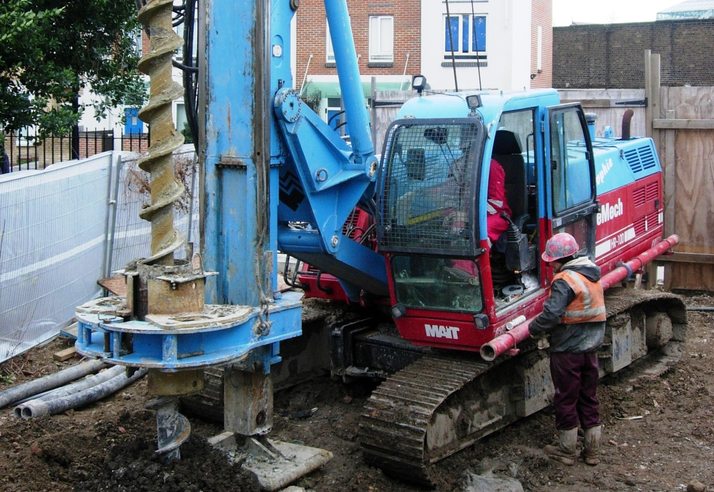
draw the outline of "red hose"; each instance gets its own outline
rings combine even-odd
[[[675,233],[646,251],[629,261],[611,271],[602,277],[600,281],[604,291],[622,281],[634,272],[639,271],[642,267],[651,262],[657,257],[661,255],[679,243],[679,238]]]
[[[505,333],[493,339],[489,342],[481,346],[480,351],[481,357],[487,361],[491,361],[516,346],[520,342],[528,338],[530,335],[528,327],[533,318],[532,318],[514,327]]]
[[[620,282],[636,271],[638,271],[644,266],[676,245],[679,241],[678,235],[671,235],[651,248],[603,276],[600,281],[604,291]],[[487,361],[491,361],[514,347],[520,342],[528,338],[529,336],[528,326],[531,320],[528,320],[516,326],[506,333],[495,338],[481,347],[480,352],[483,359]]]

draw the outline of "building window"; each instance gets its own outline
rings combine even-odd
[[[394,20],[393,16],[370,16],[369,21],[369,62],[374,63],[392,63],[394,59],[393,49],[394,43]]]
[[[188,125],[187,120],[185,105],[184,103],[176,103],[176,129],[181,133],[188,129]]]
[[[452,55],[452,42],[454,57],[458,60],[486,60],[486,17],[481,15],[461,14],[453,14],[450,16],[444,15],[444,59],[450,59]]]
[[[326,50],[326,57],[325,61],[329,64],[335,64],[335,56],[330,33],[329,25],[326,21],[326,44],[325,42]]]

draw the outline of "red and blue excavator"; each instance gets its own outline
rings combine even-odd
[[[359,319],[330,326],[327,342],[304,344],[329,350],[329,369],[341,377],[369,376],[384,379],[368,399],[358,434],[366,459],[392,474],[413,482],[430,483],[433,464],[495,431],[548,405],[552,395],[547,354],[528,338],[527,324],[541,312],[554,273],[540,257],[548,238],[567,231],[602,270],[608,310],[607,338],[599,353],[602,374],[615,372],[652,353],[674,354],[686,335],[686,313],[681,299],[668,292],[621,287],[651,261],[678,244],[677,236],[663,237],[663,173],[653,140],[630,137],[626,127],[621,138],[595,138],[580,104],[561,104],[556,90],[478,90],[429,94],[422,76],[413,77],[415,96],[404,104],[387,131],[379,158],[372,142],[346,0],[325,1],[346,118],[347,141],[315,114],[292,87],[290,23],[299,2],[286,0],[214,1],[200,3],[198,72],[201,82],[198,112],[202,177],[202,270],[182,270],[166,258],[175,244],[173,236],[152,241],[152,255],[137,274],[128,275],[130,298],[80,307],[79,351],[132,367],[150,367],[150,386],[160,395],[177,396],[201,388],[199,373],[208,366],[227,365],[234,388],[225,390],[224,404],[228,430],[248,435],[267,432],[272,422],[271,367],[284,359],[280,346],[300,345],[300,293],[278,291],[276,258],[278,250],[311,266],[301,274],[308,293],[363,306]],[[166,233],[165,199],[174,195],[162,189],[160,166],[175,142],[172,132],[159,133],[160,113],[173,92],[152,79],[152,99],[141,115],[152,122],[152,146],[145,164],[157,182],[151,186],[153,203],[143,212],[158,233]],[[503,166],[509,214],[507,231],[493,244],[487,235],[487,197],[491,159]],[[158,421],[160,449],[175,450],[179,432],[165,422],[176,417],[176,409],[167,402]],[[144,6],[142,20],[156,31],[161,9],[170,11],[171,1],[155,0]],[[142,65],[151,73],[168,52],[158,38]],[[164,301],[178,294],[179,302]]]

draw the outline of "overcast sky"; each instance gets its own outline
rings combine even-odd
[[[553,0],[553,26],[566,26],[574,23],[611,23],[634,22],[647,22],[656,20],[656,13],[681,2],[683,0]]]

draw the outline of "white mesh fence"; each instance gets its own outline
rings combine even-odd
[[[110,208],[110,230],[114,230],[114,237],[110,236],[111,254],[108,259],[109,267],[105,274],[123,269],[131,261],[149,256],[151,228],[150,223],[140,218],[139,214],[143,204],[148,202],[150,190],[148,175],[138,167],[136,154],[123,157],[113,176],[114,181],[112,195],[116,204],[116,218],[112,219],[114,211]],[[185,240],[195,242],[198,249],[198,177],[193,173],[196,168],[194,147],[185,145],[173,156],[177,179],[185,185],[186,193],[181,201],[175,207],[174,226]],[[176,258],[187,258],[186,251],[176,251]],[[192,218],[188,217],[193,199]],[[191,226],[191,232],[189,235],[189,221]]]
[[[72,322],[75,307],[101,294],[97,281],[112,271],[123,268],[128,261],[148,256],[150,240],[150,225],[138,216],[143,203],[148,201],[148,177],[137,167],[135,154],[114,152],[100,154],[84,160],[54,165],[43,171],[18,172],[0,176],[0,363],[57,334],[59,330]],[[197,193],[192,193],[193,199],[186,197],[176,210],[176,227],[184,238],[188,237],[190,203],[194,203],[190,237],[196,242],[198,237],[198,218]],[[175,159],[178,178],[190,189],[198,190],[198,179],[193,180],[194,158],[193,149],[185,145]],[[177,257],[186,257],[183,251]]]

